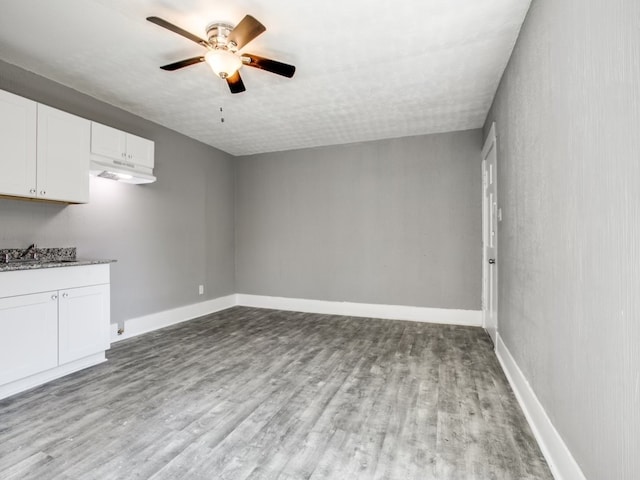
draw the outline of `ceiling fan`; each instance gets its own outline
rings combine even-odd
[[[236,94],[246,90],[239,71],[242,66],[247,66],[260,69],[286,77],[291,78],[295,72],[295,66],[248,53],[238,53],[239,50],[266,30],[266,27],[250,15],[246,15],[237,26],[222,22],[211,23],[206,30],[208,40],[203,39],[163,19],[153,16],[147,18],[147,20],[157,25],[180,35],[204,47],[208,50],[203,56],[193,57],[159,67],[164,70],[172,71],[196,64],[206,62],[217,76],[225,80],[229,86],[231,93]]]

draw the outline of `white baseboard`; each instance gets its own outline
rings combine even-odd
[[[111,341],[112,343],[139,335],[215,312],[229,308],[236,305],[236,295],[232,294],[227,296],[201,302],[151,314],[131,319],[125,321],[124,328],[124,332],[121,336],[117,334],[117,325],[111,324]]]
[[[241,294],[233,294],[203,302],[143,316],[125,321],[123,335],[117,335],[118,324],[110,324],[110,334],[112,343],[232,307],[237,305],[313,313],[389,319],[469,326],[482,326],[482,311],[470,310],[448,309],[395,305],[371,304],[315,300]]]
[[[119,326],[117,323],[113,323],[111,324],[110,325],[110,342],[113,343],[121,339],[119,338],[118,331]]]
[[[372,304],[291,298],[241,294],[237,294],[237,305],[312,313],[388,319],[470,326],[482,326],[482,311],[419,307],[396,305]]]
[[[552,423],[527,380],[504,343],[498,333],[496,345],[496,354],[508,380],[535,436],[555,479],[560,480],[587,480],[564,442]]]

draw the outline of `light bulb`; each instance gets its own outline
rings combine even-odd
[[[215,74],[223,79],[230,77],[242,67],[242,61],[240,57],[226,50],[219,49],[215,49],[205,53],[205,59]]]

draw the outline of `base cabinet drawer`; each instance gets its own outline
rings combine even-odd
[[[4,384],[56,367],[58,363],[58,312],[57,291],[48,292],[5,298],[0,298],[0,385]]]

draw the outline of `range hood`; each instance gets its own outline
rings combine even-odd
[[[153,141],[92,121],[91,128],[91,144],[90,171],[91,175],[132,184],[142,184],[155,182],[156,178],[153,174],[155,149]]]
[[[90,174],[94,176],[115,180],[125,183],[138,184],[152,183],[156,181],[156,177],[152,174],[153,170],[150,168],[135,164],[108,158],[92,156],[90,167]]]

